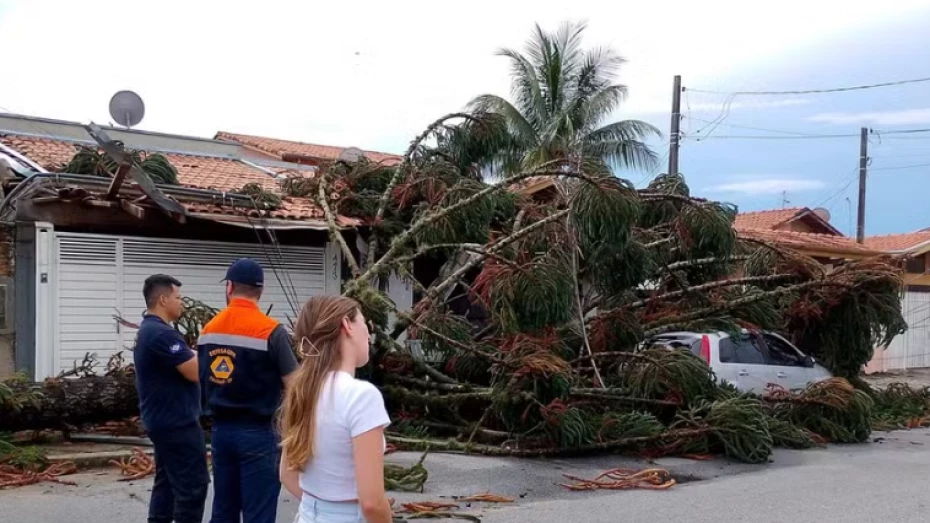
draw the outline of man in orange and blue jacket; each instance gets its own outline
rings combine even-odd
[[[280,323],[264,314],[257,305],[262,293],[264,280],[262,267],[255,260],[244,258],[236,261],[229,267],[225,279],[228,306],[204,326],[198,341],[201,381],[204,393],[206,416],[212,419],[211,445],[214,481],[214,496],[211,523],[239,522],[241,513],[243,523],[274,523],[280,487],[278,470],[279,460],[279,440],[273,425],[274,415],[281,402],[285,381],[298,365],[291,344],[291,337]]]

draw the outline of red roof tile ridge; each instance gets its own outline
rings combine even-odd
[[[866,240],[874,239],[891,238],[908,236],[915,235],[925,235],[930,240],[930,230],[918,230],[916,231],[900,233],[892,233],[880,235],[870,235],[865,237]]]
[[[838,236],[824,233],[800,231],[786,230],[777,230],[754,227],[746,227],[739,229],[742,231],[757,231],[776,234],[778,234],[808,236],[820,237],[843,240],[852,240],[852,238],[845,236]]]
[[[345,149],[349,147],[345,146],[333,145],[326,144],[307,142],[299,140],[269,137],[263,136],[225,131],[218,131],[215,136],[221,139],[225,136],[264,141],[280,142],[291,143],[305,146],[330,148],[335,149]],[[366,153],[373,153],[385,156],[392,157],[401,158],[402,156],[398,154],[384,152],[366,149],[361,149]],[[278,153],[281,151],[273,151],[272,152]]]
[[[773,209],[769,209],[754,211],[748,211],[737,213],[740,215],[761,214],[772,213],[777,213],[798,212],[807,209],[807,207],[787,207],[785,208]]]

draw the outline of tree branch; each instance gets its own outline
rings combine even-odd
[[[657,301],[661,301],[679,297],[689,293],[706,291],[712,289],[753,283],[774,282],[796,278],[796,275],[786,274],[775,274],[777,275],[758,276],[714,281],[703,284],[665,293],[642,300],[631,303],[625,306],[627,308],[638,308]]]
[[[328,176],[325,172],[321,173],[320,182],[318,188],[318,203],[323,210],[328,226],[330,239],[339,244],[344,257],[350,268],[353,277],[356,278],[361,274],[360,268],[344,238],[338,228],[335,220],[335,216],[329,204],[326,193]]]
[[[452,113],[446,115],[430,124],[426,129],[411,142],[403,157],[401,164],[396,168],[395,172],[381,196],[376,214],[374,220],[375,224],[380,223],[384,216],[394,189],[400,181],[404,179],[406,172],[410,165],[413,154],[422,142],[437,128],[444,124],[444,122],[450,119],[457,118],[475,119],[472,115],[465,113]],[[367,258],[367,266],[372,267],[376,260],[377,242],[373,234]],[[371,271],[365,271],[367,275]]]
[[[496,253],[508,245],[552,222],[556,221],[569,214],[571,209],[567,209],[557,212],[505,237],[498,239],[486,248],[486,251],[490,253]],[[466,273],[479,264],[484,261],[484,258],[477,258],[470,261],[456,271],[445,280],[431,289],[429,297],[434,298],[439,296],[445,289],[459,281]]]
[[[738,307],[784,294],[820,286],[829,286],[852,287],[847,284],[815,280],[759,293],[758,294],[724,302],[689,313],[670,317],[643,326],[651,325],[653,327],[644,331],[644,339],[665,331],[668,325],[674,324],[679,325],[709,316],[713,314],[730,310]]]
[[[551,167],[563,163],[562,159],[545,163],[538,169],[514,175],[489,186],[476,193],[453,204],[434,210],[426,212],[405,231],[394,238],[389,249],[377,262],[370,264],[365,272],[347,286],[346,293],[354,291],[360,283],[366,282],[379,273],[385,263],[389,263],[411,238],[415,237],[422,229],[456,211],[524,179],[535,176],[572,176],[587,179],[585,175],[577,173],[567,173],[560,171],[549,171]],[[373,259],[371,250],[369,250],[369,260]]]
[[[710,257],[691,260],[684,260],[672,263],[667,266],[668,270],[675,270],[706,265],[712,265],[718,263],[723,263],[729,261],[740,261],[748,259],[750,255],[734,255],[727,258]]]

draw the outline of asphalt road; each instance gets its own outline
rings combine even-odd
[[[777,451],[770,465],[750,466],[715,460],[702,462],[668,457],[652,465],[629,458],[611,456],[566,460],[516,460],[431,454],[425,461],[430,474],[426,493],[397,495],[399,501],[444,499],[487,492],[517,497],[516,504],[462,506],[462,511],[480,515],[486,523],[537,523],[541,521],[589,523],[628,521],[677,521],[727,523],[839,522],[846,523],[867,522],[924,523],[930,520],[930,430],[875,434],[877,441],[867,445],[839,446],[807,451]],[[151,480],[129,483],[114,481],[119,477],[111,471],[73,475],[78,487],[44,484],[0,492],[0,523],[84,523],[144,521]],[[559,486],[563,472],[588,477],[602,470],[622,466],[667,468],[682,483],[667,491],[569,492]],[[277,521],[291,523],[297,504],[283,493]],[[417,456],[406,454],[389,456],[392,461],[405,462]]]

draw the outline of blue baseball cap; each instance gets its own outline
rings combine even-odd
[[[228,281],[258,287],[263,287],[263,270],[260,264],[254,260],[249,258],[241,258],[232,263],[228,269],[224,281]]]

